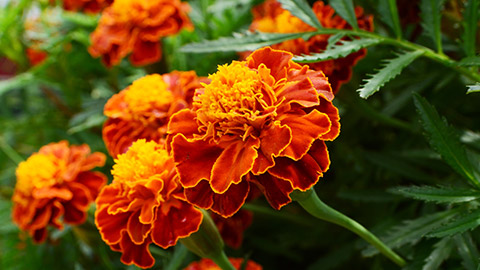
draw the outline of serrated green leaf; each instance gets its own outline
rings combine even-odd
[[[433,250],[430,254],[425,260],[425,264],[422,268],[422,270],[435,270],[439,268],[443,261],[445,261],[450,255],[453,248],[453,244],[451,239],[449,238],[444,238],[435,244]]]
[[[365,38],[363,39],[355,39],[350,41],[344,40],[340,41],[340,44],[334,44],[331,48],[324,51],[320,53],[317,53],[310,55],[295,56],[293,59],[294,61],[302,63],[310,63],[319,62],[327,60],[340,58],[345,57],[352,53],[360,50],[366,47],[374,45],[380,43],[380,40],[374,39]]]
[[[434,230],[427,235],[429,237],[442,237],[451,236],[457,234],[462,233],[468,230],[472,230],[480,225],[480,209],[476,209],[476,210],[469,213],[439,227]]]
[[[423,28],[433,41],[437,48],[438,52],[442,52],[441,31],[441,11],[443,4],[444,0],[421,0],[420,7],[421,12],[422,24]]]
[[[404,221],[403,224],[397,226],[392,229],[390,234],[385,237],[381,237],[381,240],[389,247],[393,249],[400,247],[408,243],[414,244],[421,240],[421,238],[436,228],[458,215],[461,210],[460,208],[456,208],[428,215],[412,220]],[[378,253],[378,250],[372,247],[368,247],[361,252],[365,256],[372,256]]]
[[[416,93],[413,94],[414,102],[416,107],[425,131],[426,131],[428,140],[430,145],[436,152],[440,154],[445,161],[456,171],[466,179],[474,186],[478,188],[480,187],[480,182],[475,179],[474,172],[465,150],[454,130],[448,126],[447,122],[439,116],[435,108],[426,100]]]
[[[460,66],[480,66],[480,56],[471,56],[469,57],[463,58],[460,62],[456,63]]]
[[[345,35],[344,33],[338,33],[334,35],[331,35],[328,39],[328,44],[326,49],[328,50],[329,49],[335,46]]]
[[[467,94],[473,93],[476,92],[480,92],[480,83],[477,83],[473,85],[467,85]]]
[[[323,28],[317,17],[310,6],[307,1],[303,0],[278,0],[279,4],[280,2],[283,8],[289,11],[294,16],[300,19],[304,22],[317,29]]]
[[[354,8],[353,1],[351,0],[330,0],[330,4],[338,14],[348,22],[353,28],[357,30],[359,29],[358,27],[357,20]]]
[[[470,201],[475,200],[480,198],[480,191],[465,189],[461,189],[450,187],[440,186],[436,187],[430,186],[411,186],[409,187],[398,187],[390,189],[391,192],[415,199],[432,202],[452,204],[453,203],[461,203]]]
[[[456,243],[458,252],[462,260],[462,264],[466,270],[476,270],[480,267],[479,256],[479,252],[469,232],[462,233],[464,234],[454,236],[453,240],[454,239]]]
[[[285,34],[281,33],[275,33],[247,32],[243,34],[236,33],[233,37],[223,37],[216,40],[208,40],[197,43],[192,43],[184,45],[180,50],[181,52],[196,53],[223,52],[238,51],[236,52],[245,51],[252,51],[259,48],[270,45],[280,43],[287,40],[302,38],[307,40],[316,32],[290,33]]]
[[[417,58],[424,53],[421,51],[414,51],[398,55],[397,58],[387,60],[385,65],[375,74],[369,75],[372,77],[365,80],[365,82],[360,89],[357,90],[362,98],[367,98],[379,90],[384,84],[400,74],[402,70]]]
[[[463,46],[465,53],[469,56],[474,56],[475,54],[476,43],[477,27],[478,20],[479,2],[478,0],[468,0],[465,6],[463,14],[463,20],[462,24],[463,24],[464,31],[462,35],[463,42]]]
[[[386,1],[378,1],[378,9],[381,19],[392,29],[395,34],[396,38],[401,38],[402,34],[402,32],[400,24],[398,12],[397,5],[395,0],[390,0]]]

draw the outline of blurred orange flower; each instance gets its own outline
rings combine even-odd
[[[65,140],[57,143],[52,143],[42,147],[38,153],[34,153],[25,161],[20,163],[16,171],[17,181],[12,199],[14,204],[13,209],[13,220],[21,229],[29,232],[35,242],[43,242],[47,236],[47,225],[51,225],[59,229],[63,229],[63,223],[75,225],[83,223],[87,216],[86,212],[91,202],[95,200],[100,190],[107,180],[104,174],[90,171],[93,167],[103,166],[105,162],[105,155],[98,152],[90,154],[90,148],[86,145],[77,146],[73,145],[69,146]]]
[[[192,26],[186,14],[189,8],[188,4],[180,2],[180,0],[116,0],[113,4],[104,10],[100,19],[99,24],[91,36],[92,45],[88,48],[90,53],[93,57],[101,57],[105,65],[109,67],[113,65],[117,65],[122,59],[130,53],[130,61],[135,65],[145,65],[160,60],[162,52],[161,51],[160,38],[175,34],[184,28],[191,28]]]
[[[216,265],[212,260],[208,259],[201,259],[201,260],[197,262],[193,262],[187,266],[184,270],[221,270],[221,268]],[[231,262],[235,269],[240,270],[240,269],[249,270],[263,270],[262,266],[250,260],[247,262],[245,267],[243,269],[242,267],[244,260],[243,258],[229,258],[230,263]]]
[[[178,239],[186,237],[198,230],[203,218],[201,211],[184,201],[181,186],[177,184],[178,176],[176,172],[173,160],[162,146],[153,141],[147,142],[142,138],[133,144],[126,153],[118,156],[112,169],[113,182],[102,190],[96,201],[97,205],[95,216],[95,222],[103,240],[114,250],[122,252],[121,261],[125,264],[134,264],[143,268],[153,267],[154,259],[149,250],[149,246],[152,242],[160,247],[165,248],[175,245]]]
[[[293,62],[291,53],[267,47],[254,52],[244,61],[235,61],[229,65],[219,66],[217,73],[210,75],[211,83],[197,90],[192,109],[184,109],[173,115],[168,126],[167,144],[171,147],[187,200],[196,205],[226,217],[232,216],[243,204],[249,192],[251,183],[255,183],[264,194],[273,208],[278,209],[291,201],[289,194],[295,189],[305,191],[312,187],[328,168],[330,163],[326,146],[324,141],[336,139],[340,128],[338,110],[330,103],[334,97],[327,79],[321,71],[314,71]]]
[[[40,64],[46,59],[48,55],[45,51],[39,50],[32,48],[27,48],[26,51],[26,55],[29,60],[31,66],[35,66]]]
[[[63,6],[65,10],[74,11],[79,11],[79,10],[83,11],[87,13],[97,13],[101,11],[103,9],[109,6],[113,1],[114,0],[63,0]],[[51,0],[52,3],[55,0]]]
[[[164,138],[166,131],[168,120],[172,114],[180,110],[191,106],[195,89],[201,87],[200,81],[206,82],[207,78],[197,77],[194,71],[185,72],[175,71],[170,73],[162,75],[155,74],[146,76],[134,81],[132,85],[123,90],[119,93],[111,97],[105,106],[104,113],[108,118],[103,127],[102,133],[104,141],[110,154],[115,157],[119,154],[126,152],[132,143],[138,139],[142,138],[159,142]]]
[[[263,32],[289,33],[313,31],[316,29],[293,16],[289,11],[282,9],[281,4],[274,0],[267,0],[263,4],[256,7],[252,10],[254,19],[250,27],[252,31],[257,30]],[[350,80],[353,66],[366,55],[366,50],[362,49],[343,58],[314,63],[308,65],[313,69],[323,71],[328,78],[334,94],[338,91],[342,83],[346,82]],[[327,47],[330,35],[316,35],[306,41],[300,38],[283,42],[272,46],[271,48],[285,50],[297,55],[316,53],[324,51]],[[323,27],[327,28],[346,29],[352,28],[340,16],[334,15],[335,12],[333,8],[323,3],[323,1],[316,1],[313,6],[313,10]],[[373,31],[373,16],[364,14],[362,7],[356,7],[355,11],[359,28],[364,30]]]

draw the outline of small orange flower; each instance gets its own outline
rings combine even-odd
[[[117,64],[126,56],[131,52],[130,61],[135,65],[144,65],[158,61],[161,57],[161,53],[160,38],[175,34],[184,28],[191,28],[192,26],[186,14],[189,8],[188,4],[180,2],[180,0],[116,0],[114,3],[103,11],[97,29],[92,33],[91,38],[92,44],[89,48],[90,54],[94,57],[101,57],[105,65],[109,67]]]
[[[72,11],[79,11],[79,10],[83,11],[87,13],[97,13],[99,12],[110,5],[113,1],[114,0],[63,0],[63,7],[65,10]],[[50,0],[53,2],[55,1]]]
[[[39,50],[32,48],[27,48],[26,51],[27,58],[28,58],[31,65],[31,66],[35,66],[40,64],[46,59],[48,55],[45,51]]]
[[[208,259],[201,259],[201,260],[197,262],[193,262],[187,266],[184,270],[221,270],[221,268],[216,265],[212,260]],[[247,262],[245,268],[242,268],[242,267],[244,260],[243,258],[229,258],[230,263],[231,262],[235,269],[240,270],[240,269],[249,270],[263,270],[262,266],[250,260]]]
[[[113,168],[112,174],[114,178],[113,182],[102,190],[96,201],[97,205],[95,216],[95,222],[103,240],[114,250],[122,252],[121,261],[126,264],[134,264],[145,269],[154,265],[154,259],[149,250],[149,246],[152,242],[163,248],[167,248],[176,244],[177,240],[188,236],[199,229],[203,217],[201,211],[184,201],[182,189],[177,183],[178,176],[176,172],[173,160],[160,144],[152,141],[148,142],[142,139],[135,142],[125,154],[119,155]]]
[[[253,9],[254,19],[250,27],[252,31],[257,30],[263,32],[289,33],[314,31],[315,29],[294,16],[289,11],[282,9],[281,4],[274,0],[267,0],[261,5]],[[334,93],[340,88],[341,84],[350,80],[353,66],[366,55],[366,50],[364,49],[342,58],[309,64],[312,69],[322,70],[329,79]],[[316,35],[308,40],[298,39],[286,41],[272,46],[272,48],[284,50],[291,52],[296,55],[316,53],[322,52],[327,48],[329,35]],[[346,29],[351,28],[346,21],[339,16],[334,16],[335,10],[328,5],[324,5],[323,1],[316,1],[313,6],[313,10],[323,27],[327,28]],[[362,7],[356,7],[355,11],[359,28],[369,31],[373,31],[373,17],[364,15]]]
[[[142,138],[159,142],[164,138],[166,131],[168,121],[171,115],[180,110],[191,106],[193,96],[196,88],[201,87],[200,82],[207,82],[206,78],[201,78],[197,77],[194,71],[185,72],[175,71],[170,73],[162,75],[155,74],[146,76],[137,80],[131,85],[111,98],[104,107],[104,114],[109,118],[105,123],[102,131],[104,141],[110,154],[115,157],[119,154],[126,152],[132,143],[138,139]]]
[[[328,168],[330,163],[326,146],[324,141],[336,139],[340,128],[338,110],[330,103],[334,97],[329,84],[322,72],[310,70],[306,65],[302,66],[293,62],[291,53],[266,47],[253,52],[245,61],[235,61],[229,65],[219,66],[217,73],[210,75],[211,83],[197,90],[192,109],[185,109],[173,115],[168,126],[167,145],[170,145],[185,194],[188,201],[202,208],[208,209],[225,217],[231,216],[238,211],[245,201],[252,183],[257,184],[273,208],[278,209],[291,201],[289,194],[295,189],[305,191],[312,187]]]
[[[21,229],[29,232],[35,242],[43,242],[47,235],[47,225],[51,225],[59,229],[63,229],[62,216],[65,223],[76,225],[83,223],[87,216],[86,212],[90,203],[94,201],[107,179],[102,173],[89,171],[94,167],[103,166],[105,162],[105,155],[98,152],[90,154],[90,148],[86,145],[77,146],[73,145],[69,147],[66,141],[52,143],[42,147],[39,152],[32,155],[25,161],[20,163],[16,171],[17,181],[12,199],[14,204],[13,211],[13,220]]]

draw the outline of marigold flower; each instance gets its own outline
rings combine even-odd
[[[159,142],[164,138],[166,131],[168,120],[172,114],[180,110],[191,106],[193,96],[196,88],[201,87],[200,81],[207,82],[206,78],[199,78],[194,71],[185,72],[175,71],[170,73],[162,75],[155,74],[146,76],[137,80],[131,85],[112,97],[106,104],[104,109],[104,113],[108,118],[103,127],[102,133],[104,141],[110,154],[115,157],[119,154],[126,152],[132,143],[138,139],[142,138]]]
[[[111,4],[112,4],[113,0],[63,0],[63,7],[65,10],[74,11],[79,11],[79,10],[83,11],[87,13],[97,13]]]
[[[165,248],[175,245],[178,239],[186,237],[198,230],[203,218],[201,211],[184,201],[181,187],[177,182],[178,176],[176,172],[173,160],[162,146],[153,141],[147,142],[143,138],[133,143],[126,153],[118,156],[112,169],[113,182],[102,190],[96,201],[97,205],[95,216],[95,222],[103,240],[114,250],[122,252],[121,261],[126,264],[134,264],[145,269],[154,265],[154,259],[149,250],[149,246],[152,242],[160,247]]]
[[[201,259],[201,260],[197,262],[193,262],[187,266],[184,270],[221,270],[221,268],[216,265],[212,260],[208,259]],[[229,258],[230,263],[231,262],[235,269],[254,270],[263,270],[262,266],[258,264],[253,261],[249,260],[246,264],[245,268],[241,268],[243,264],[244,260],[243,258]]]
[[[93,167],[103,166],[105,162],[105,155],[98,152],[90,154],[90,148],[86,145],[77,146],[73,145],[69,146],[65,140],[57,143],[52,143],[42,147],[38,153],[34,153],[25,161],[20,163],[16,171],[17,181],[12,199],[14,204],[13,209],[13,220],[21,229],[29,232],[35,242],[43,242],[47,236],[47,226],[51,225],[59,229],[63,229],[63,223],[75,225],[83,223],[87,216],[86,212],[91,202],[95,200],[101,188],[107,180],[104,174],[90,171]]]
[[[135,65],[145,65],[160,60],[161,54],[160,38],[175,34],[184,28],[191,28],[192,26],[186,14],[189,8],[188,4],[180,2],[180,0],[116,0],[113,4],[104,10],[100,19],[99,24],[91,36],[92,45],[88,48],[90,53],[93,57],[101,57],[105,65],[109,67],[117,64],[126,56],[131,52],[130,61]]]
[[[338,112],[331,102],[334,97],[329,84],[323,73],[295,63],[291,60],[293,55],[288,52],[266,48],[255,51],[244,61],[235,61],[229,65],[219,66],[217,73],[210,75],[211,83],[197,90],[192,109],[184,109],[173,115],[168,126],[167,144],[171,147],[187,200],[196,205],[226,217],[233,215],[243,204],[249,192],[251,183],[257,184],[273,208],[278,209],[291,201],[289,194],[295,189],[304,191],[313,186],[328,168],[330,162],[324,140],[334,140],[338,134],[340,125]]]
[[[315,29],[294,16],[288,11],[283,9],[280,4],[275,0],[267,0],[262,4],[253,9],[254,19],[250,27],[252,31],[257,30],[263,32],[289,33],[314,31]],[[334,93],[338,91],[342,83],[346,82],[350,80],[353,66],[362,58],[366,55],[366,50],[362,49],[343,58],[314,63],[308,65],[313,69],[322,70],[328,78]],[[285,50],[297,55],[316,53],[324,51],[327,47],[330,35],[316,35],[306,41],[300,38],[283,42],[272,46],[271,48]],[[334,15],[335,12],[333,8],[323,3],[323,1],[316,1],[313,6],[313,10],[323,27],[327,28],[346,29],[352,28],[340,16]],[[373,17],[369,15],[364,15],[362,7],[356,7],[355,11],[359,28],[369,31],[373,31]]]

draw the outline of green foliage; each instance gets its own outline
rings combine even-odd
[[[454,236],[453,238],[456,244],[458,252],[462,259],[462,265],[468,270],[477,270],[479,266],[480,255],[478,249],[475,245],[474,241],[469,233],[467,232],[462,234]]]
[[[434,107],[429,104],[428,101],[416,94],[414,94],[414,101],[422,123],[427,135],[427,137],[432,148],[436,150],[449,165],[467,180],[471,184],[475,187],[480,188],[480,181],[474,177],[474,170],[468,158],[464,148],[460,143],[457,135],[453,129],[449,127],[445,119],[442,119],[438,114]]]
[[[475,43],[476,45],[477,31],[477,25],[479,18],[479,10],[480,2],[477,0],[468,0],[465,6],[463,15],[464,19],[463,25],[464,31],[462,35],[463,40],[464,44],[464,48],[466,55],[471,57],[476,54],[476,48]]]
[[[282,4],[282,8],[283,8],[289,11],[294,16],[299,18],[304,22],[317,29],[322,28],[322,26],[318,20],[317,16],[314,13],[311,8],[305,0],[278,0],[278,2]]]
[[[353,1],[351,0],[330,0],[330,4],[340,16],[346,20],[354,29],[358,30],[358,25],[356,16],[354,8]]]
[[[458,63],[458,65],[463,66],[480,66],[480,57],[478,56],[471,56],[463,59]]]
[[[370,75],[370,78],[365,80],[365,82],[360,89],[357,90],[362,98],[367,98],[376,92],[386,83],[394,78],[407,66],[417,58],[422,55],[423,52],[419,51],[414,51],[396,55],[398,56],[396,58],[385,61],[383,68],[379,69],[377,73]]]
[[[391,192],[415,199],[430,202],[451,204],[456,203],[462,203],[471,201],[476,200],[480,198],[480,191],[468,189],[461,189],[452,187],[440,186],[436,187],[428,186],[411,186],[409,187],[398,187],[390,189]]]
[[[442,237],[451,236],[457,234],[462,233],[468,230],[472,230],[480,225],[480,209],[476,209],[478,210],[473,211],[458,218],[450,222],[446,223],[432,231],[427,235],[430,237]]]
[[[398,11],[396,3],[396,0],[390,0],[386,1],[378,1],[378,9],[382,20],[394,31],[395,35],[397,38],[401,38],[402,34]]]
[[[429,256],[426,258],[425,263],[422,268],[422,270],[434,270],[439,268],[443,261],[447,260],[450,255],[453,248],[452,243],[452,239],[448,238],[444,238],[434,245],[434,248]]]
[[[429,36],[433,41],[438,51],[438,52],[442,53],[442,47],[441,24],[441,11],[444,1],[445,0],[421,0],[420,5],[423,29],[427,32]]]
[[[480,92],[480,83],[477,83],[473,85],[467,85],[468,89],[467,90],[467,94],[473,93],[476,92]]]
[[[343,40],[335,42],[336,44],[332,45],[325,51],[320,53],[316,53],[309,55],[298,56],[294,57],[294,61],[301,63],[312,63],[317,62],[344,57],[352,53],[360,50],[367,47],[378,44],[381,41],[377,39],[371,39],[365,38],[363,39]],[[330,39],[329,42],[330,45]]]

